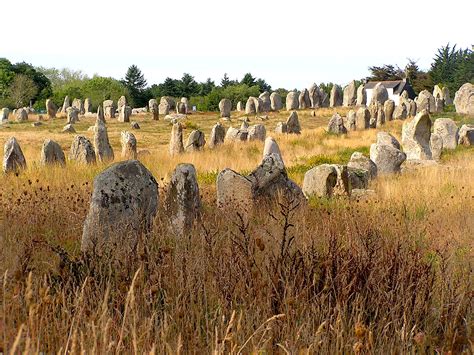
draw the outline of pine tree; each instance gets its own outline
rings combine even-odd
[[[140,70],[136,65],[133,65],[128,68],[123,83],[127,88],[129,92],[130,98],[130,105],[137,107],[146,105],[146,98],[144,94],[145,89],[147,85],[147,82],[144,76]]]
[[[223,89],[224,88],[228,87],[231,83],[231,82],[227,74],[228,73],[224,73],[224,76],[221,81],[220,85]]]

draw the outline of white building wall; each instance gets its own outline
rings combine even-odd
[[[399,104],[399,95],[393,93],[393,88],[389,88],[391,89],[387,89],[389,99],[393,100],[395,102],[395,106]],[[373,93],[373,89],[366,89],[367,101],[367,105],[369,105],[371,101]]]

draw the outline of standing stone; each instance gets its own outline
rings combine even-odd
[[[8,123],[9,114],[10,112],[8,108],[2,108],[0,111],[0,125],[3,124]]]
[[[104,121],[97,119],[94,128],[94,145],[96,158],[101,162],[106,162],[114,160],[114,153],[109,141],[107,130],[106,126]]]
[[[159,120],[159,108],[156,99],[150,99],[149,102],[148,107],[149,105],[149,110],[151,113],[154,121],[155,120]]]
[[[323,164],[313,168],[305,173],[304,178],[303,185],[302,189],[305,196],[309,198],[313,196],[320,197],[328,198],[333,196],[333,191],[336,184],[338,175],[336,170],[334,166],[329,164]]]
[[[390,100],[385,101],[384,105],[384,109],[385,121],[392,121],[393,119],[393,115],[395,108],[395,103],[394,101],[389,99]]]
[[[357,90],[357,94],[356,105],[359,106],[365,106],[367,103],[367,96],[364,84],[361,84],[358,88]]]
[[[376,103],[382,105],[389,99],[387,90],[382,83],[377,83],[379,84],[376,84],[372,91],[371,103],[375,102]]]
[[[416,101],[418,112],[420,112],[423,110],[427,110],[429,114],[430,113],[434,113],[435,111],[435,99],[433,95],[427,90],[422,90],[419,94]]]
[[[311,104],[308,90],[306,89],[304,89],[300,92],[298,100],[299,102],[299,108],[302,109],[307,109],[311,107]]]
[[[224,143],[224,139],[226,134],[225,129],[222,125],[221,123],[216,123],[218,124],[214,125],[211,131],[209,146],[210,148],[214,148],[219,145],[223,143]]]
[[[131,159],[137,159],[137,142],[136,138],[133,133],[126,131],[122,131],[121,134],[121,145],[122,149],[121,154],[122,158],[130,160]]]
[[[336,84],[334,84],[331,90],[330,95],[330,101],[329,106],[331,107],[335,107],[342,106],[343,100],[343,94],[342,90],[340,86]]]
[[[67,110],[70,106],[70,101],[69,96],[66,96],[64,99],[63,105],[61,109],[61,113],[66,114]]]
[[[183,96],[180,100],[180,103],[184,104],[184,108],[181,108],[181,109],[186,112],[183,114],[187,114],[189,111],[189,102],[188,98],[184,97]]]
[[[444,100],[440,98],[436,97],[435,100],[435,112],[440,113],[444,111]]]
[[[283,134],[284,133],[288,133],[287,130],[287,124],[283,122],[278,122],[276,127],[275,129],[275,133]]]
[[[433,132],[439,135],[442,140],[442,144],[443,148],[448,149],[456,149],[459,138],[459,130],[456,124],[452,119],[448,118],[439,118],[435,120],[433,127]]]
[[[347,165],[349,169],[355,169],[364,170],[368,171],[370,180],[371,179],[375,179],[377,175],[377,166],[370,158],[365,156],[360,152],[354,152],[351,156],[350,160]]]
[[[132,111],[131,107],[126,105],[122,105],[119,110],[119,114],[118,121],[121,122],[130,122],[130,118]]]
[[[240,100],[237,104],[236,109],[239,112],[241,112],[245,110],[244,106],[243,108],[243,104]]]
[[[203,149],[206,142],[205,140],[205,136],[203,132],[199,130],[193,130],[189,135],[185,149],[188,153],[189,152],[199,151]]]
[[[246,141],[248,136],[248,132],[245,128],[245,130],[233,128],[234,127],[229,127],[226,133],[225,137],[225,141],[236,141],[234,142]]]
[[[217,207],[231,214],[240,214],[244,219],[250,213],[253,207],[252,182],[248,178],[241,175],[230,169],[225,169],[218,174],[216,185],[217,189]]]
[[[278,145],[274,138],[268,136],[265,140],[263,155],[263,159],[264,158],[273,154],[277,155],[283,161],[282,155]]]
[[[407,110],[406,104],[402,102],[401,101],[397,107],[396,105],[396,107],[393,114],[393,118],[397,120],[402,120],[406,119],[408,115]]]
[[[71,147],[69,157],[70,160],[75,160],[80,163],[88,164],[92,164],[96,163],[96,157],[94,149],[91,143],[86,137],[78,135],[74,137]]]
[[[125,96],[121,96],[117,102],[117,108],[118,112],[120,112],[122,108],[123,107],[127,105],[127,100]]]
[[[445,105],[451,105],[453,104],[453,100],[451,99],[450,94],[448,87],[444,86],[442,89],[443,94],[442,97],[444,101]]]
[[[258,124],[250,127],[249,126],[247,140],[252,141],[257,140],[264,141],[266,137],[266,129],[264,125],[262,124]]]
[[[89,115],[93,113],[92,110],[92,103],[90,98],[86,98],[84,101],[84,113],[85,115]]]
[[[436,133],[432,133],[430,139],[430,148],[432,155],[432,159],[436,161],[439,161],[442,153],[443,145],[443,141],[442,137],[438,134]]]
[[[57,108],[53,101],[51,99],[47,99],[45,104],[46,108],[46,112],[48,116],[49,119],[53,119],[56,118]]]
[[[343,96],[343,103],[344,107],[355,106],[357,102],[357,90],[355,81],[351,81],[344,89]]]
[[[78,116],[79,112],[76,108],[72,107],[68,107],[67,110],[67,123],[69,124],[73,124],[79,121],[79,117]]]
[[[410,99],[408,102],[407,110],[408,112],[408,116],[411,117],[415,117],[417,113],[418,110],[416,102]]]
[[[65,133],[76,133],[76,132],[72,124],[68,124],[64,126],[62,132]]]
[[[321,94],[322,95],[321,102],[321,107],[325,108],[329,107],[330,100],[329,99],[329,95],[325,92],[322,91]]]
[[[5,142],[4,148],[4,155],[2,167],[4,173],[8,173],[12,172],[14,173],[18,172],[23,169],[26,169],[26,160],[24,156],[20,146],[16,138],[12,137]]]
[[[298,93],[295,91],[289,91],[286,97],[286,110],[288,111],[300,109],[299,108]]]
[[[274,111],[278,111],[282,109],[283,108],[282,101],[280,94],[276,92],[273,92],[270,96],[270,100],[271,110]]]
[[[385,113],[383,108],[384,107],[380,105],[377,111],[376,127],[381,127],[384,123],[385,125]]]
[[[169,114],[170,110],[170,105],[166,102],[160,102],[159,107],[159,115],[165,115],[165,116]]]
[[[78,112],[78,114],[83,115],[85,111],[84,112],[84,107],[83,103],[81,99],[74,98],[71,107],[75,108]]]
[[[269,112],[271,109],[271,105],[270,94],[266,91],[259,95],[259,99],[261,99],[262,103],[262,112]]]
[[[188,113],[187,110],[187,105],[185,103],[181,102],[179,102],[176,107],[176,110],[178,114],[181,114],[186,115]]]
[[[474,125],[465,124],[460,128],[459,133],[459,138],[458,143],[459,145],[470,146],[474,146]]]
[[[111,100],[105,100],[103,103],[104,114],[107,119],[115,118],[115,109],[114,102]]]
[[[381,131],[377,133],[377,138],[376,143],[382,145],[389,145],[395,148],[400,150],[401,146],[399,142],[394,136],[389,133]]]
[[[180,154],[184,152],[183,137],[183,127],[180,122],[173,124],[169,148],[169,152],[171,156]]]
[[[254,115],[257,113],[255,105],[255,102],[253,97],[249,97],[246,103],[245,109],[245,113],[248,115]]]
[[[310,106],[312,108],[317,108],[322,107],[322,93],[319,87],[314,83],[309,89]]]
[[[59,165],[64,167],[66,163],[65,159],[65,155],[63,151],[58,143],[50,139],[46,139],[43,143],[41,152],[40,163],[42,165]]]
[[[356,130],[362,130],[369,129],[370,125],[370,111],[365,107],[361,107],[357,110],[356,117]]]
[[[253,101],[254,99],[255,110],[257,114],[263,112],[263,101],[259,98],[252,97]]]
[[[232,102],[228,99],[223,98],[219,103],[220,117],[229,117],[231,116]]]
[[[327,130],[329,133],[338,134],[346,134],[347,130],[344,124],[343,118],[337,113],[335,113],[329,121]]]
[[[402,141],[403,149],[407,156],[407,160],[431,160],[432,158],[430,147],[430,140],[432,123],[429,114],[427,110],[423,110],[413,119],[404,123],[402,129]]]
[[[249,126],[248,122],[246,121],[248,120],[244,120],[241,125],[240,130],[248,130]]]
[[[97,109],[96,117],[96,121],[101,121],[105,123],[105,118],[104,113],[102,108],[103,107],[99,105]]]
[[[84,224],[81,247],[82,252],[89,252],[114,251],[114,253],[122,251],[126,255],[134,250],[142,235],[150,232],[158,207],[158,185],[152,174],[138,160],[128,160],[113,165],[94,178],[93,191],[89,211]]]
[[[402,163],[406,160],[406,154],[400,150],[396,148],[391,145],[385,144],[373,143],[370,148],[370,159],[377,165],[377,174],[385,174],[396,173],[400,172],[400,167]]]
[[[26,109],[24,108],[20,108],[15,111],[16,121],[21,122],[29,121],[28,120],[28,113]]]
[[[349,130],[354,131],[356,130],[357,115],[355,111],[354,110],[350,110],[347,115],[347,124],[349,128]]]
[[[200,218],[202,205],[201,204],[200,194],[195,167],[191,164],[179,164],[176,168],[173,173],[167,189],[167,197],[165,203],[165,210],[170,222],[169,224],[175,235],[182,237],[191,231],[193,226],[194,222]]]
[[[168,96],[164,96],[160,98],[160,104],[167,104],[169,108],[169,110],[174,110],[176,107],[176,103],[173,98],[172,98]],[[161,111],[160,114],[162,114]]]
[[[294,134],[299,134],[301,133],[301,129],[299,121],[297,112],[295,111],[293,111],[290,115],[286,122],[287,129],[287,133]]]

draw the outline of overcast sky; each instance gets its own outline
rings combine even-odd
[[[150,84],[158,83],[167,77],[180,78],[183,72],[191,73],[199,82],[209,77],[218,83],[226,71],[231,79],[241,78],[247,71],[268,81],[273,87],[298,88],[308,87],[313,82],[335,82],[341,84],[367,76],[370,65],[395,64],[404,67],[408,57],[417,60],[421,69],[428,69],[436,49],[449,42],[464,48],[474,45],[474,0],[435,1],[431,0],[357,0],[304,0],[294,1],[240,0],[236,1],[216,0],[147,1],[143,0],[114,1],[94,0],[70,1],[46,0],[3,0],[0,7],[2,15],[2,28],[0,36],[0,57],[5,57],[13,62],[25,61],[37,66],[79,69],[89,75],[96,74],[121,78],[130,64],[137,64]]]

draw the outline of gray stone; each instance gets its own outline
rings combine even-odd
[[[335,113],[330,120],[328,124],[327,132],[329,133],[338,134],[346,134],[347,130],[344,124],[343,118],[337,113]]]
[[[474,115],[474,84],[470,83],[464,83],[460,88],[455,94],[454,103],[457,113],[468,115]]]
[[[16,121],[20,122],[24,122],[28,120],[28,111],[24,108],[20,108],[16,110],[15,115]]]
[[[336,183],[333,189],[333,195],[336,196],[350,196],[351,192],[350,180],[349,179],[349,174],[347,166],[343,165],[333,164],[334,169],[335,168],[337,175]]]
[[[314,84],[308,89],[311,106],[309,107],[313,108],[317,108],[322,107],[322,93],[319,87],[315,84]]]
[[[399,142],[394,136],[389,133],[381,131],[377,133],[377,138],[376,143],[382,145],[389,145],[395,148],[400,150],[401,146]]]
[[[248,130],[249,126],[248,122],[245,120],[244,120],[241,125],[240,130]]]
[[[395,108],[395,103],[394,101],[389,99],[390,100],[385,101],[384,106],[384,111],[385,121],[392,121],[393,119],[393,115]]]
[[[357,115],[355,111],[354,110],[350,110],[347,115],[347,125],[351,131],[355,131],[356,129]]]
[[[231,113],[232,106],[232,102],[228,99],[223,98],[219,103],[220,117],[230,117]]]
[[[49,119],[53,119],[56,118],[57,108],[53,101],[51,99],[47,99],[45,105],[47,114]]]
[[[125,106],[127,106],[127,100],[125,96],[121,96],[117,102],[117,109],[120,114],[121,109]]]
[[[255,115],[257,112],[256,108],[255,103],[254,97],[249,97],[246,103],[245,109],[245,113],[248,115]]]
[[[99,254],[103,251],[113,251],[116,255],[121,252],[126,255],[135,250],[139,240],[151,230],[154,218],[157,212],[159,200],[158,185],[152,174],[138,160],[128,160],[113,165],[94,178],[93,191],[89,211],[84,224],[81,247],[82,252],[94,252]]]
[[[105,123],[105,118],[104,113],[102,108],[103,107],[99,105],[97,110],[96,117],[96,121],[101,121]]]
[[[245,109],[242,102],[240,100],[237,104],[236,109],[239,112],[241,112],[245,110]]]
[[[357,90],[357,94],[356,105],[359,106],[365,106],[367,103],[367,96],[364,84],[361,84],[358,88]]]
[[[273,92],[270,96],[270,102],[271,106],[270,106],[272,111],[278,111],[282,109],[283,107],[281,96],[277,92]]]
[[[166,213],[169,219],[170,228],[175,235],[182,237],[191,231],[194,223],[200,218],[202,208],[196,170],[192,164],[179,164],[173,172],[168,186],[166,190],[166,199],[164,205]]]
[[[159,115],[168,115],[170,112],[170,107],[168,103],[166,102],[161,102],[158,109],[159,111]]]
[[[299,134],[301,133],[301,129],[297,112],[295,111],[293,111],[288,118],[286,122],[287,132],[287,133],[292,134]]]
[[[430,148],[432,155],[432,159],[436,161],[439,161],[442,153],[443,145],[443,141],[442,136],[436,133],[432,133],[430,139]]]
[[[246,141],[248,136],[248,131],[246,130],[238,129],[231,127],[229,127],[226,133],[225,137],[225,141],[232,141],[237,142]]]
[[[67,111],[67,123],[69,124],[73,124],[79,121],[79,112],[76,108],[72,107],[68,107],[66,111]]]
[[[75,108],[78,112],[78,114],[83,115],[84,115],[85,111],[84,110],[84,105],[81,99],[75,98],[74,97],[71,108],[72,107]]]
[[[299,103],[298,96],[299,96],[297,91],[295,90],[288,92],[288,93],[286,97],[286,110],[288,111],[295,110],[299,109]]]
[[[284,134],[282,133],[287,133],[287,124],[283,122],[278,122],[276,127],[275,129],[275,133]]]
[[[132,128],[130,129],[134,129],[137,130],[141,128],[138,122],[131,122],[130,127]]]
[[[8,108],[2,108],[0,111],[0,125],[3,124],[8,123],[8,120],[10,112]]]
[[[56,165],[65,166],[66,162],[65,155],[63,151],[58,143],[50,139],[46,139],[43,143],[41,152],[40,163],[42,165]]]
[[[61,113],[66,114],[67,110],[70,106],[70,101],[69,96],[66,96],[64,99],[62,108],[61,109]]]
[[[121,145],[122,149],[121,154],[122,158],[127,159],[137,159],[137,142],[136,138],[133,134],[133,133],[126,131],[122,131],[121,134]]]
[[[241,175],[230,169],[225,169],[218,174],[216,185],[217,185],[217,206],[230,214],[240,214],[244,219],[253,209],[252,183],[248,178]]]
[[[329,164],[322,164],[311,169],[305,173],[303,184],[303,188],[304,195],[308,198],[312,197],[312,196],[328,198],[333,196],[333,191],[336,184],[338,175],[336,170],[334,166]]]
[[[397,120],[403,120],[407,118],[408,114],[407,108],[405,103],[400,103],[395,109],[393,114],[393,118]]]
[[[169,148],[169,152],[171,156],[180,154],[184,152],[183,137],[183,127],[180,122],[173,124]]]
[[[331,107],[335,107],[342,106],[343,102],[343,94],[342,90],[340,86],[336,84],[334,84],[331,90],[330,95],[330,99],[329,106]]]
[[[96,158],[101,162],[108,162],[114,160],[114,153],[109,141],[106,125],[103,121],[98,119],[94,127],[94,145]]]
[[[113,101],[111,100],[105,100],[103,103],[104,114],[106,119],[116,118],[115,117],[116,109]]]
[[[348,168],[348,177],[349,183],[351,190],[351,196],[354,189],[367,189],[369,185],[370,176],[368,171],[364,169],[362,169]]]
[[[252,141],[256,140],[265,141],[266,135],[266,129],[264,125],[262,124],[256,124],[258,125],[253,125],[249,127],[248,132],[247,141]]]
[[[90,98],[85,98],[84,103],[84,113],[85,115],[92,114],[92,103]],[[100,108],[100,105],[99,106]]]
[[[361,107],[357,110],[356,117],[356,130],[362,130],[369,129],[370,125],[370,114],[369,110],[365,107]]]
[[[118,121],[121,122],[130,122],[130,117],[132,113],[132,110],[130,106],[124,105],[122,106],[121,106],[119,110],[119,114]]]
[[[448,118],[439,118],[435,120],[433,127],[433,133],[438,134],[441,138],[443,143],[442,145],[444,149],[456,149],[458,143],[459,137],[459,130],[456,124],[452,119]]]
[[[264,158],[273,154],[278,155],[283,162],[283,160],[282,155],[278,145],[274,138],[270,137],[265,138],[265,142],[263,154],[263,158]]]
[[[69,157],[70,160],[74,160],[80,163],[88,164],[92,164],[96,163],[96,157],[94,149],[92,144],[87,138],[83,136],[78,135],[74,137],[71,147]]]
[[[370,152],[370,159],[377,165],[377,174],[385,174],[396,173],[400,172],[400,168],[402,163],[406,160],[406,154],[400,150],[396,148],[391,145],[375,143],[371,145]]]
[[[150,99],[148,105],[150,113],[152,114],[153,120],[159,120],[159,106],[156,100],[157,99]]]
[[[193,152],[202,150],[203,149],[206,142],[204,133],[202,131],[198,130],[193,130],[190,134],[189,136],[185,147],[185,151],[189,152]]]
[[[211,131],[209,146],[210,148],[214,148],[219,145],[223,143],[224,143],[225,136],[226,134],[225,129],[222,125],[221,123],[216,123],[213,127]]]
[[[344,89],[343,94],[343,105],[347,107],[351,106],[355,106],[357,102],[357,90],[355,81],[351,81]]]
[[[188,113],[187,109],[187,105],[185,103],[181,102],[179,102],[176,107],[176,111],[178,114],[182,114],[186,115]]]
[[[269,112],[271,109],[271,105],[270,94],[266,91],[259,95],[259,98],[262,102],[262,108],[261,112]]]
[[[307,89],[303,89],[300,93],[298,98],[299,104],[299,109],[307,109],[311,107],[311,104],[308,90]]]
[[[2,167],[4,173],[16,173],[21,170],[26,169],[26,160],[24,156],[21,148],[16,138],[12,137],[5,142],[4,148],[4,155]]]
[[[429,113],[433,113],[436,112],[435,98],[434,97],[429,91],[425,90],[424,90],[419,93],[419,94],[416,101],[418,113],[419,112],[423,111],[421,110],[425,110]]]
[[[354,152],[351,156],[350,160],[347,164],[348,168],[356,170],[366,170],[368,173],[369,179],[375,179],[377,176],[377,166],[370,158],[363,155],[362,153],[358,152]]]
[[[432,123],[429,114],[427,110],[423,110],[415,116],[415,118],[410,121],[404,122],[402,129],[402,143],[403,149],[407,156],[407,160],[428,160],[432,159],[432,156],[430,148],[430,140]]]
[[[64,126],[62,132],[65,133],[76,133],[76,130],[75,130],[73,125],[72,124],[68,124]]]
[[[474,125],[465,124],[460,128],[459,133],[459,137],[458,144],[460,145],[469,146],[473,146],[474,144]]]
[[[382,83],[377,83],[379,84],[376,84],[372,91],[371,103],[375,102],[376,103],[382,105],[384,104],[387,99],[388,101],[388,92],[387,90]]]

